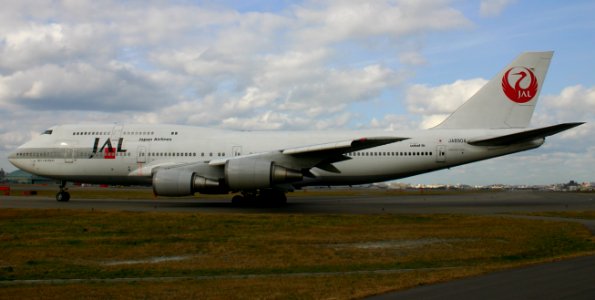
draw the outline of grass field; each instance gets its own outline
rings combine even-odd
[[[527,214],[525,215],[535,216],[554,217],[567,218],[578,219],[595,220],[595,211],[566,211],[562,212],[536,212]]]
[[[584,227],[577,224],[487,216],[451,215],[310,215],[117,212],[64,210],[32,210],[0,209],[0,298],[112,298],[254,298],[339,299],[354,298],[522,265],[595,252],[595,240]],[[23,282],[23,280],[51,280],[38,282]],[[54,279],[84,279],[59,281]]]

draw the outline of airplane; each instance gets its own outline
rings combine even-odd
[[[553,52],[523,52],[440,124],[430,129],[397,132],[379,131],[235,131],[176,125],[107,124],[103,125],[60,125],[49,128],[39,136],[19,147],[9,155],[10,163],[29,173],[61,181],[60,189],[56,196],[56,201],[67,201],[71,198],[66,186],[67,182],[127,185],[151,185],[155,195],[171,197],[199,194],[234,194],[232,203],[248,203],[261,202],[283,204],[287,202],[286,193],[308,186],[341,186],[365,184],[393,180],[541,147],[547,137],[583,124],[583,122],[566,123],[536,128],[527,128],[536,105]]]

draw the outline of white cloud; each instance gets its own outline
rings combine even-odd
[[[595,86],[591,87],[585,87],[581,85],[565,87],[558,95],[545,95],[540,98],[541,105],[537,105],[535,116],[533,122],[534,126],[543,126],[560,123],[573,122],[585,122],[587,123],[555,136],[555,141],[559,141],[551,146],[557,151],[565,151],[576,152],[578,148],[580,152],[595,145],[595,135],[592,134],[595,129]]]
[[[439,31],[468,26],[470,22],[464,17],[462,13],[448,6],[446,1],[375,1],[371,2],[349,1],[333,1],[319,2],[313,1],[303,6],[296,8],[295,13],[300,23],[300,30],[298,31],[299,41],[310,46],[325,45],[351,39],[363,39],[368,40],[380,36],[391,38],[397,38],[425,31]]]
[[[54,109],[69,110],[94,110],[107,111],[130,110],[145,110],[158,107],[168,100],[165,96],[165,91],[155,82],[125,65],[115,62],[101,68],[85,63],[75,63],[62,66],[47,64],[16,72],[7,76],[0,76],[0,103],[8,103],[36,110]]]
[[[581,85],[575,85],[564,88],[559,95],[548,95],[543,98],[544,105],[559,118],[574,117],[581,119],[589,119],[593,118],[593,112],[595,112],[595,87],[588,88]]]
[[[429,128],[437,125],[480,89],[483,85],[487,84],[487,80],[479,78],[466,80],[458,80],[450,84],[446,84],[434,87],[421,84],[417,84],[413,85],[407,89],[406,98],[409,112],[422,115],[423,120],[421,124],[421,128]]]
[[[0,150],[11,150],[28,141],[32,136],[23,134],[23,132],[17,131],[10,131],[12,132],[8,132],[0,133]]]
[[[482,0],[480,3],[480,15],[484,17],[494,17],[500,15],[503,10],[508,6],[515,3],[517,1],[515,0]]]
[[[5,7],[11,14],[1,13],[7,26],[0,30],[0,71],[0,105],[5,108],[18,106],[34,110],[53,108],[108,112],[116,110],[143,111],[140,120],[160,120],[194,124],[228,126],[233,123],[221,121],[235,118],[238,128],[246,128],[237,122],[248,119],[237,115],[262,115],[268,110],[283,114],[287,120],[282,127],[303,124],[316,127],[323,123],[313,119],[323,116],[329,120],[338,117],[351,103],[374,100],[388,89],[393,89],[403,82],[404,76],[396,67],[374,61],[346,66],[337,63],[344,53],[337,52],[336,43],[353,42],[365,51],[371,37],[396,41],[420,32],[440,31],[465,27],[470,23],[459,11],[440,0],[422,3],[406,1],[377,1],[369,4],[344,1],[310,2],[289,6],[282,13],[254,12],[241,13],[221,6],[205,7],[191,3],[169,3],[135,1],[125,2],[67,1],[59,3],[37,3],[22,1]],[[398,44],[393,42],[391,55],[398,55],[404,63],[416,65],[424,62],[417,51],[405,50],[401,56]],[[311,122],[294,122],[304,118]],[[272,118],[259,118],[264,123]]]
[[[84,60],[90,63],[95,63],[98,58],[105,58],[114,53],[112,48],[105,43],[101,43],[101,34],[91,26],[84,24],[73,26],[62,24],[53,23],[47,24],[31,23],[5,34],[3,38],[4,42],[0,50],[0,70],[11,71],[12,72],[45,64],[49,62],[56,64],[64,63],[70,60]]]
[[[360,126],[364,128],[381,129],[388,131],[394,131],[405,130],[417,127],[417,122],[412,119],[411,116],[390,114],[388,114],[379,119],[373,117],[370,123],[365,126]]]

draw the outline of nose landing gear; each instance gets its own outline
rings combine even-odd
[[[66,202],[70,200],[70,193],[69,193],[67,188],[65,187],[67,182],[65,181],[61,181],[60,187],[60,191],[56,194],[56,200],[60,202]]]

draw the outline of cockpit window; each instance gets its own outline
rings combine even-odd
[[[51,135],[53,131],[54,130],[49,129],[45,131],[41,134],[44,135],[42,134],[47,134]]]

